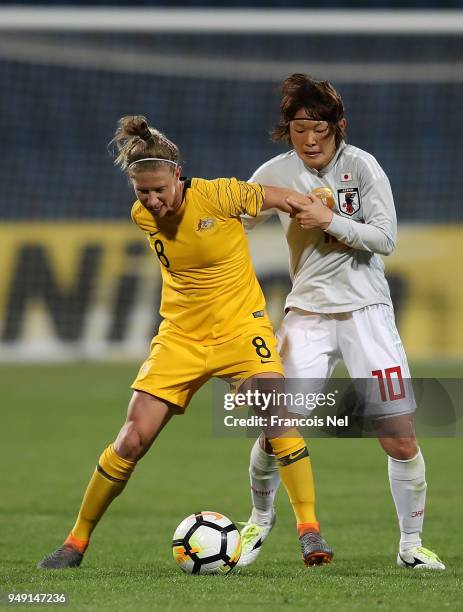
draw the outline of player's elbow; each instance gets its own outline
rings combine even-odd
[[[379,254],[384,256],[388,256],[392,254],[395,248],[395,241],[392,237],[384,235],[384,240],[383,240],[378,251]]]
[[[246,234],[250,233],[253,229],[256,222],[254,217],[250,217],[249,215],[240,215],[240,219]]]
[[[392,242],[389,242],[385,244],[384,249],[379,253],[384,256],[388,256],[392,254],[394,250],[395,246],[396,245]]]

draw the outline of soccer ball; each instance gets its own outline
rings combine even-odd
[[[239,531],[231,520],[218,512],[202,511],[189,516],[182,521],[175,531],[172,543],[173,558],[184,572],[191,574],[227,574],[234,568],[240,558],[241,550],[241,543]]]
[[[313,194],[320,198],[325,206],[332,210],[333,210],[335,206],[335,202],[334,198],[333,193],[330,188],[324,187],[318,187],[312,191]]]

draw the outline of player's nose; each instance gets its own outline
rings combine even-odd
[[[318,143],[317,142],[315,134],[316,133],[308,129],[306,139],[306,145],[311,146],[313,146]]]
[[[154,206],[158,204],[159,203],[159,199],[157,194],[153,192],[149,192],[147,200],[147,203],[152,206]]]

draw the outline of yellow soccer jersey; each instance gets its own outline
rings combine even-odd
[[[159,331],[168,329],[203,344],[217,344],[241,335],[244,326],[251,325],[264,314],[265,300],[252,265],[247,241],[239,216],[245,214],[256,216],[262,207],[264,193],[261,185],[222,178],[211,180],[195,178],[185,181],[182,206],[177,214],[157,219],[137,200],[132,207],[132,219],[146,233],[151,246],[160,262],[163,283],[160,313],[164,320]]]

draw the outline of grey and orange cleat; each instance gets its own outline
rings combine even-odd
[[[334,552],[320,534],[320,533],[313,531],[308,531],[300,536],[299,538],[303,560],[306,566],[310,566],[326,564],[330,563],[334,557]]]
[[[84,555],[69,545],[64,544],[55,551],[43,559],[38,563],[37,567],[43,569],[59,569],[72,568],[80,566]]]

